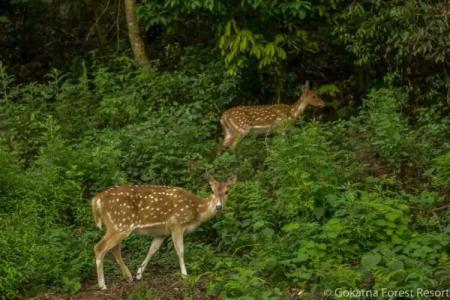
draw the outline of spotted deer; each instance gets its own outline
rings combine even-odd
[[[309,88],[308,80],[302,87],[302,92],[300,98],[292,105],[285,104],[267,105],[243,106],[234,107],[224,112],[220,120],[224,133],[223,145],[233,150],[236,146],[240,139],[246,136],[250,131],[254,131],[260,135],[266,135],[284,126],[293,126],[298,117],[302,114],[309,105],[316,107],[324,107],[325,103],[314,91]]]
[[[182,188],[152,185],[133,185],[113,187],[96,195],[92,201],[92,210],[95,223],[100,229],[104,223],[107,232],[94,248],[96,261],[98,284],[101,289],[106,289],[103,267],[104,258],[108,251],[112,252],[126,280],[132,283],[133,277],[122,259],[120,245],[121,241],[133,233],[147,234],[154,237],[145,259],[138,269],[136,279],[140,280],[149,261],[160,247],[166,237],[171,235],[178,257],[181,273],[187,275],[184,259],[183,235],[192,231],[204,222],[210,219],[226,206],[228,189],[236,182],[236,175],[223,182],[217,181],[210,175],[209,182],[213,193],[208,198],[203,199]]]

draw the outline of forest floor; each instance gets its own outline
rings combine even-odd
[[[116,281],[108,286],[108,290],[100,290],[94,278],[84,284],[80,291],[74,294],[58,292],[44,292],[28,300],[155,300],[207,300],[222,299],[221,297],[213,296],[208,294],[207,289],[208,280],[205,276],[197,282],[195,286],[189,287],[183,279],[176,275],[168,273],[157,273],[142,280],[129,283],[124,280]],[[292,288],[284,291],[283,299],[296,300],[300,299],[298,288]]]
[[[172,274],[152,274],[155,276],[149,276],[140,281],[136,281],[129,283],[124,280],[110,284],[107,290],[100,290],[94,280],[85,283],[80,291],[74,294],[63,293],[59,292],[48,292],[40,294],[30,299],[31,300],[84,300],[109,300],[136,299],[148,300],[153,299],[164,300],[187,299],[197,299],[201,300],[208,299],[217,299],[219,298],[208,295],[206,290],[207,280],[201,280],[191,289],[187,288],[182,279]]]

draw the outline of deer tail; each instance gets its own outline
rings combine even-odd
[[[101,204],[101,198],[95,197],[94,197],[92,201],[92,211],[94,219],[94,221],[97,227],[101,229],[102,227],[102,222],[100,214]]]

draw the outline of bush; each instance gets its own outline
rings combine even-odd
[[[409,130],[407,122],[401,111],[406,102],[406,96],[400,89],[391,89],[384,88],[370,91],[366,100],[363,114],[364,122],[363,129],[374,153],[398,170],[418,149],[415,149],[415,135]]]

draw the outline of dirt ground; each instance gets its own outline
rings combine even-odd
[[[110,285],[106,291],[99,290],[95,282],[93,281],[85,284],[81,290],[75,294],[69,294],[53,292],[43,293],[29,299],[32,300],[91,300],[119,300],[123,299],[144,300],[153,300],[151,299],[166,300],[189,299],[196,300],[219,299],[208,295],[206,290],[207,280],[200,280],[193,289],[186,288],[182,279],[172,275],[159,275],[132,283],[128,283],[123,281]]]

